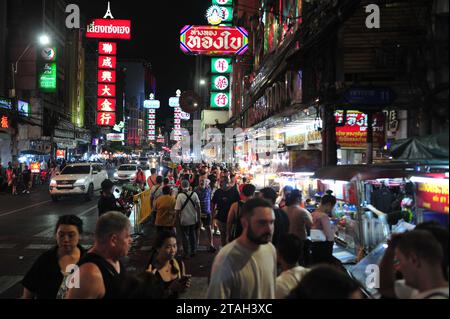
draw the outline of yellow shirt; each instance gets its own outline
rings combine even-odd
[[[155,224],[156,226],[173,227],[175,226],[176,216],[175,209],[176,199],[170,195],[163,195],[158,197],[155,203],[155,207],[157,212]]]

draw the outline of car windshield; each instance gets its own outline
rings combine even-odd
[[[89,174],[90,172],[90,166],[66,166],[61,173],[61,175],[74,175]]]
[[[144,162],[145,160],[145,162],[149,160],[146,158],[140,158],[139,161]]]
[[[133,171],[137,170],[137,167],[135,166],[130,165],[126,165],[124,166],[120,166],[118,170],[121,171]]]

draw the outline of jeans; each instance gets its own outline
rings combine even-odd
[[[222,247],[224,247],[227,243],[227,223],[219,221],[218,220],[218,224],[220,233]]]
[[[195,254],[197,249],[197,244],[196,225],[193,225],[189,226],[181,226],[182,237],[183,247],[183,252],[184,256]]]

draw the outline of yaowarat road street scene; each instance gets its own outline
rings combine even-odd
[[[448,1],[302,0],[197,0],[193,1],[55,0],[0,0],[0,299],[160,299],[183,300],[172,313],[214,316],[220,312],[230,314],[275,314],[277,299],[448,299],[449,163],[449,138]],[[254,300],[252,305],[228,304],[223,309],[206,305],[213,300]],[[205,305],[194,307],[188,300],[203,300]]]

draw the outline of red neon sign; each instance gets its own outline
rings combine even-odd
[[[56,155],[57,159],[63,159],[65,158],[65,154],[66,154],[65,150],[57,150]]]
[[[184,53],[189,54],[218,55],[243,55],[248,49],[248,33],[244,28],[238,27],[212,26],[195,26],[189,25],[184,27],[181,31],[180,41],[181,49]]]
[[[345,125],[336,127],[336,132],[337,144],[344,148],[362,149],[367,147],[367,141],[368,115],[361,112],[355,111],[347,111],[347,117]],[[376,113],[373,117],[373,142],[375,147],[382,147],[385,143],[384,115],[381,113]],[[336,120],[336,124],[343,123],[343,111],[337,111],[335,115]]]
[[[9,127],[9,121],[8,117],[4,116],[1,117],[1,122],[0,127],[3,129],[8,129]]]
[[[110,70],[98,70],[98,82],[101,83],[115,83],[116,81],[116,71]]]
[[[98,96],[101,97],[108,98],[115,97],[116,95],[116,86],[111,84],[99,84],[98,87]]]
[[[93,19],[87,27],[86,36],[87,38],[108,39],[118,39],[127,40],[131,39],[131,20],[101,19]]]
[[[99,46],[98,51],[100,55],[117,55],[117,43],[111,42],[99,42]]]
[[[116,110],[116,101],[115,99],[105,98],[98,98],[97,101],[97,110],[101,112],[115,112]]]
[[[114,56],[99,56],[98,59],[98,68],[101,69],[116,69],[117,62],[117,58]]]
[[[116,121],[116,114],[112,112],[98,112],[97,115],[97,125],[102,126],[109,126],[111,127],[115,125]]]

